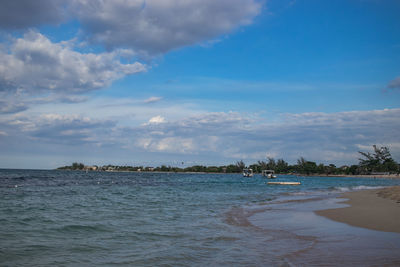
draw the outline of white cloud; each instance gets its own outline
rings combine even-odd
[[[149,97],[149,98],[144,100],[143,102],[147,104],[158,102],[162,100],[162,97],[158,97],[154,96],[153,97]]]
[[[159,116],[152,117],[148,122],[148,124],[156,124],[165,123],[166,121],[164,117],[157,115]]]
[[[218,141],[218,137],[212,136],[206,136],[206,135],[191,137],[171,136],[167,137],[157,136],[161,138],[153,138],[158,135],[158,133],[150,132],[151,137],[145,138],[147,137],[140,138],[135,141],[133,145],[143,149],[150,152],[173,153],[177,153],[185,155],[189,155],[192,154],[197,155],[205,152],[209,153],[211,152],[215,153],[216,149],[215,145]]]
[[[178,153],[189,155],[199,155],[206,154],[222,158],[256,160],[265,159],[267,155],[282,158],[294,162],[298,157],[303,156],[310,160],[345,163],[351,162],[356,163],[358,157],[357,153],[361,145],[365,148],[374,144],[395,144],[399,143],[398,131],[400,130],[400,123],[398,119],[400,115],[400,109],[342,112],[329,114],[322,113],[287,114],[277,123],[272,123],[262,118],[254,119],[235,112],[225,113],[209,113],[160,124],[148,124],[133,128],[126,128],[124,136],[132,138],[131,146],[140,148],[146,151]],[[400,150],[394,145],[392,150],[394,156],[400,157]]]
[[[93,53],[83,54],[69,49],[71,48],[60,43],[53,43],[43,35],[36,32],[30,31],[21,38],[15,39],[9,48],[10,54],[5,50],[0,50],[0,91],[13,91],[33,93],[50,91],[64,94],[85,92],[106,87],[113,81],[127,75],[145,71],[146,69],[145,65],[137,62],[129,64],[122,64],[119,60],[118,51],[109,53],[91,54]]]
[[[194,148],[194,142],[192,138],[169,137],[168,137],[160,140],[156,143],[155,148],[156,151],[160,151],[175,152],[183,153],[192,152]]]
[[[112,49],[124,47],[146,54],[154,55],[167,52],[180,47],[210,41],[218,36],[229,33],[240,26],[250,24],[255,16],[261,12],[262,4],[257,0],[193,0],[187,1],[173,0],[47,0],[1,0],[0,5],[0,29],[24,29],[38,26],[44,24],[57,24],[70,20],[77,19],[83,28],[83,36],[88,36],[90,41],[100,44]]]
[[[163,53],[177,48],[202,42],[230,32],[239,26],[250,24],[253,18],[261,12],[261,4],[255,0],[193,0],[189,1],[173,0],[134,0],[130,1],[122,0],[105,1],[95,0],[74,0],[72,9],[79,19],[86,33],[93,42],[103,44],[109,48],[127,47],[146,54],[156,54]]]

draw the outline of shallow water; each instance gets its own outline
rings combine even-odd
[[[79,172],[69,171],[0,170],[0,266],[7,266],[100,265],[169,266],[299,266],[321,265],[340,266],[347,265],[378,266],[385,264],[394,266],[399,263],[400,247],[398,234],[379,232],[352,227],[314,215],[313,210],[341,205],[333,201],[339,192],[399,184],[400,180],[353,178],[332,178],[280,176],[279,181],[301,181],[302,186],[268,186],[262,177],[245,178],[237,174],[198,174]]]

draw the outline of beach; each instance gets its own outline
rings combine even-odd
[[[341,197],[347,199],[342,203],[350,205],[349,207],[316,211],[316,214],[323,216],[332,220],[358,227],[387,232],[393,232],[400,233],[400,186],[396,186],[387,188],[344,193]]]

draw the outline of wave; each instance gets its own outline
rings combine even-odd
[[[359,185],[361,186],[357,186],[341,187],[335,187],[332,189],[341,192],[348,192],[353,191],[366,190],[381,189],[386,187],[384,186],[371,186]]]
[[[279,201],[272,201],[268,203],[272,204],[277,203],[296,202],[300,202],[318,200],[322,199],[327,198],[335,197],[342,193],[358,191],[365,190],[373,190],[385,188],[388,186],[378,186],[356,185],[353,186],[334,186],[324,189],[314,190],[295,192],[289,192],[281,194],[281,197],[278,198]]]
[[[313,190],[296,192],[290,192],[284,193],[281,195],[286,196],[303,197],[314,196],[329,195],[337,193],[342,193],[355,191],[366,190],[370,190],[386,188],[388,186],[378,186],[356,185],[354,186],[346,186],[348,187],[342,186],[343,187],[337,186],[333,186],[326,189]]]

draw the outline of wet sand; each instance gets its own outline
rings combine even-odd
[[[351,206],[349,207],[316,211],[317,214],[339,222],[345,223],[353,226],[366,228],[379,231],[400,233],[400,186],[395,186],[395,187],[373,190],[369,190],[345,193],[341,196],[344,198],[349,200],[342,202]]]

